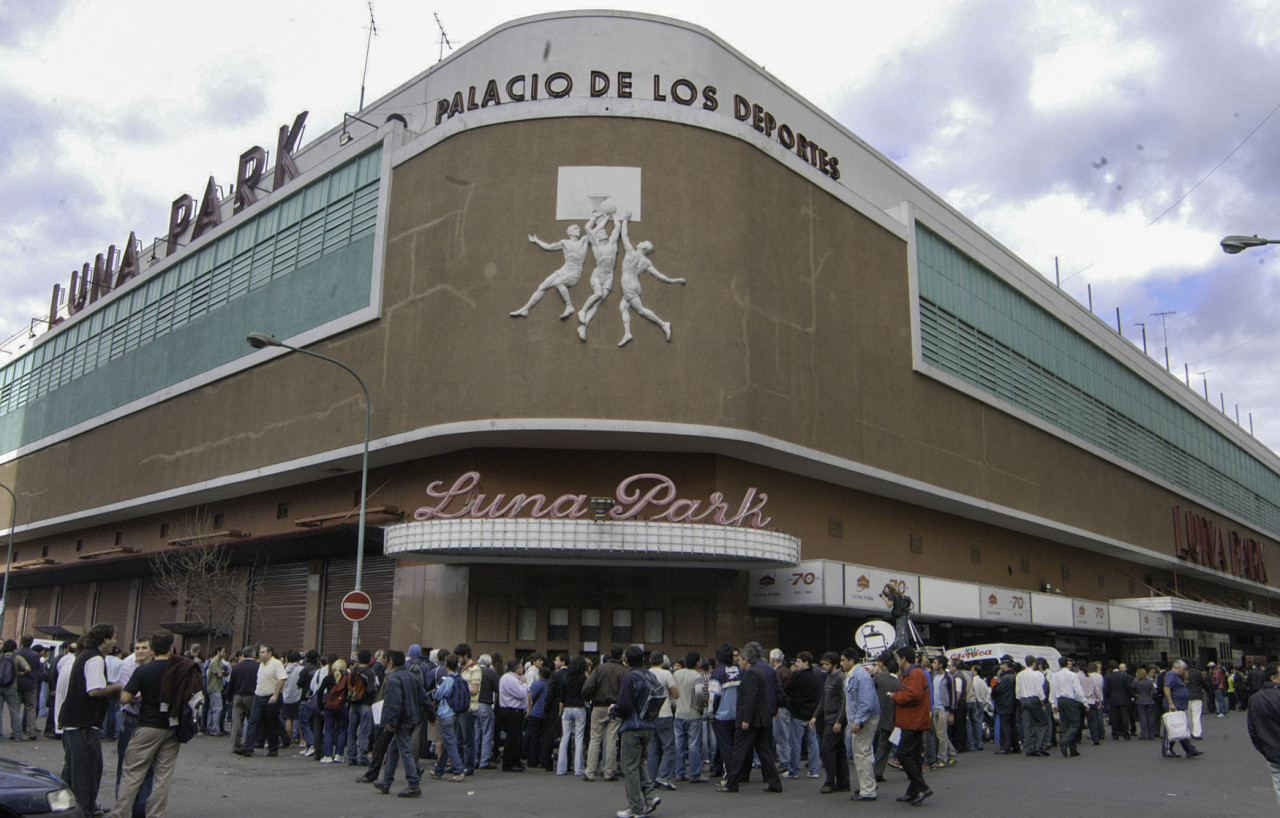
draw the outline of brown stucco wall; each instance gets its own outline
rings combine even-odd
[[[676,124],[623,119],[585,118],[508,123],[461,133],[399,165],[393,173],[382,319],[313,347],[361,372],[372,392],[374,438],[450,423],[510,418],[584,418],[689,423],[747,430],[1158,551],[1172,552],[1172,493],[911,370],[907,243],[752,147],[722,135]],[[256,469],[358,442],[364,404],[345,371],[294,354],[173,399],[0,467],[0,477],[22,491],[22,521],[40,520]],[[619,350],[618,285],[581,343],[552,292],[525,319],[507,317],[562,259],[527,242],[527,233],[557,241],[567,225],[554,219],[557,168],[567,165],[617,165],[643,168],[644,221],[632,225],[631,240],[655,243],[654,263],[664,274],[689,278],[685,287],[644,279],[644,303],[673,325],[673,342],[638,315],[632,318],[633,343]],[[1014,556],[1039,547],[1011,534],[982,533],[956,518],[905,508],[872,518],[915,521],[927,543],[955,541],[937,573],[949,574],[981,546],[983,565],[1020,567]],[[872,526],[852,544],[830,542],[811,555],[806,535],[806,555],[876,562],[849,554],[904,540],[904,524]],[[829,512],[817,507],[812,483],[776,471],[775,484],[795,486],[795,507],[814,506],[812,519],[785,519],[791,533],[825,532]],[[226,525],[264,533],[278,526],[267,503]],[[711,472],[701,488],[732,493],[731,474]],[[1067,558],[1045,553],[1044,580],[1054,582]],[[590,257],[582,280],[572,291],[576,307],[589,296]],[[526,456],[541,464],[560,456],[531,449]],[[1072,575],[1096,575],[1090,555]],[[347,477],[333,499],[330,506],[352,491]],[[863,494],[859,507],[890,504]],[[319,465],[310,481],[327,476]]]

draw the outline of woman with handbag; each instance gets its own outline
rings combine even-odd
[[[1163,688],[1166,711],[1163,718],[1162,745],[1162,756],[1176,758],[1181,756],[1172,747],[1174,741],[1180,742],[1188,759],[1204,754],[1191,744],[1188,716],[1190,693],[1185,683],[1187,672],[1187,665],[1183,660],[1177,660],[1170,671],[1164,675]]]

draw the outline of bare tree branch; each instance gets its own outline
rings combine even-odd
[[[175,602],[178,611],[190,621],[199,621],[215,636],[233,636],[238,617],[243,613],[247,617],[254,607],[250,598],[248,570],[231,566],[231,555],[227,547],[210,542],[209,535],[213,531],[211,515],[198,511],[185,521],[177,539],[185,540],[187,544],[169,548],[151,555],[152,586],[158,594]]]

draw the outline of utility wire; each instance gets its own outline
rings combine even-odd
[[[1202,184],[1206,181],[1258,132],[1268,120],[1280,110],[1280,104],[1276,105],[1258,124],[1247,136],[1243,139],[1218,163],[1203,177],[1147,225],[1148,228],[1153,225],[1174,209]]]

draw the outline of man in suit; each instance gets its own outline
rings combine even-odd
[[[730,766],[725,783],[716,788],[722,792],[738,792],[738,784],[746,779],[751,769],[753,751],[758,755],[766,785],[765,792],[781,793],[782,789],[774,752],[772,722],[777,709],[776,674],[771,666],[762,660],[762,649],[759,643],[751,642],[744,646],[739,659],[742,675],[737,694],[736,725]],[[770,684],[770,676],[776,681]]]
[[[1131,736],[1129,713],[1129,708],[1133,698],[1133,678],[1121,669],[1117,661],[1113,660],[1108,664],[1108,672],[1104,678],[1104,700],[1108,708],[1111,725],[1112,740],[1124,739],[1129,740]]]

